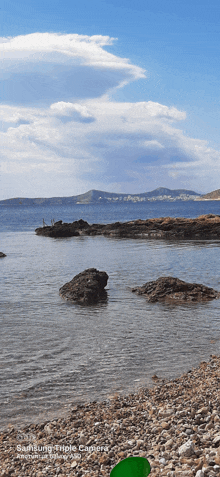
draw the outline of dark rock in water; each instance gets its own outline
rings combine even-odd
[[[111,238],[158,239],[179,240],[195,240],[220,239],[220,215],[209,214],[200,216],[194,219],[164,217],[151,219],[141,220],[140,219],[123,223],[118,222],[109,224],[89,224],[85,221],[81,219],[71,223],[62,223],[62,221],[57,221],[54,225],[41,227],[35,230],[36,234],[55,238],[76,236],[81,235],[87,235],[91,236],[100,235]]]
[[[148,300],[150,302],[166,301],[173,302],[195,302],[206,301],[217,298],[220,298],[220,293],[212,288],[201,285],[203,284],[189,283],[185,282],[177,278],[169,277],[161,277],[154,281],[148,282],[140,287],[133,288],[132,291],[139,295],[144,295]]]
[[[6,254],[5,254],[1,252],[0,253],[0,258],[6,257]]]
[[[62,223],[62,220],[55,222],[54,225],[50,226],[46,226],[38,228],[35,231],[37,235],[41,235],[56,238],[68,237],[81,235],[83,229],[90,227],[88,226],[90,225],[86,222],[81,219],[80,220],[72,222],[73,223]]]
[[[68,282],[59,289],[59,294],[64,298],[68,300],[75,301],[81,304],[89,305],[97,303],[100,300],[107,299],[107,293],[104,289],[107,284],[108,277],[107,273],[103,271],[99,271],[93,267],[82,272],[77,275],[69,282]]]

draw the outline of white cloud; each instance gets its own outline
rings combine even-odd
[[[5,190],[1,198],[20,196],[41,196],[74,195],[92,188],[128,192],[142,192],[159,186],[192,188],[206,191],[218,188],[218,177],[220,173],[220,153],[208,147],[207,142],[187,137],[174,123],[186,120],[186,113],[175,108],[152,102],[121,103],[110,100],[109,94],[113,88],[121,87],[125,82],[144,77],[144,71],[127,60],[108,53],[102,48],[113,43],[110,37],[73,35],[45,34],[36,33],[31,35],[2,39],[0,43],[0,48],[3,84],[7,86],[7,75],[12,79],[13,88],[18,80],[24,81],[29,90],[28,101],[21,101],[23,93],[18,89],[10,96],[10,87],[5,98],[5,103],[0,106],[1,175]],[[70,75],[67,88],[62,89],[68,75]],[[46,84],[42,86],[42,73]],[[45,94],[51,89],[53,94]]]
[[[61,102],[55,103],[50,106],[50,109],[55,112],[55,114],[62,116],[70,116],[74,113],[76,112],[83,117],[92,117],[92,116],[88,111],[86,107],[79,104],[70,103],[66,103],[62,101]]]
[[[90,36],[73,34],[41,33],[34,33],[29,35],[0,39],[0,94],[6,104],[35,105],[45,106],[55,102],[89,98],[99,97],[134,80],[146,77],[143,69],[130,63],[128,59],[118,57],[104,50],[103,47],[111,45],[115,39],[105,36]]]
[[[138,116],[142,110],[145,116],[147,112],[148,117],[158,118],[165,119],[175,120],[178,121],[186,119],[186,113],[182,111],[180,111],[174,107],[170,107],[170,108],[164,105],[150,101],[146,102],[140,102],[134,105],[133,108],[137,110],[137,112]]]

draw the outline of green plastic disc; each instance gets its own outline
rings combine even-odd
[[[128,457],[117,464],[112,470],[110,474],[110,477],[147,477],[150,473],[151,470],[150,465],[147,459],[142,457]]]

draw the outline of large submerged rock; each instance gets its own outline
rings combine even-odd
[[[7,255],[2,252],[0,252],[0,258],[7,257],[5,256]]]
[[[94,304],[101,300],[107,299],[107,293],[105,289],[104,289],[107,284],[108,277],[107,273],[103,271],[99,271],[93,267],[82,272],[77,275],[69,282],[68,282],[59,289],[59,294],[64,298],[68,300],[74,301],[80,304],[89,305]]]
[[[188,283],[177,278],[169,277],[161,277],[156,280],[148,282],[140,287],[133,288],[132,291],[139,295],[144,295],[147,299],[150,302],[167,301],[179,303],[182,302],[195,302],[206,301],[217,298],[220,298],[220,293],[212,288],[205,286],[201,284],[193,283]]]
[[[50,226],[46,226],[35,229],[36,234],[55,238],[69,237],[74,236],[79,236],[81,231],[84,229],[89,227],[89,224],[85,221],[81,219],[80,220],[72,222],[73,223],[64,223],[60,220],[54,223],[54,225]]]
[[[70,223],[62,223],[62,221],[57,221],[54,225],[41,227],[35,230],[36,234],[46,236],[57,238],[84,235],[103,235],[107,237],[118,238],[156,239],[163,239],[174,240],[178,239],[183,240],[220,239],[220,215],[209,214],[203,215],[193,219],[165,217],[151,219],[141,220],[140,219],[123,223],[119,222],[108,224],[89,224],[85,221],[81,219]]]

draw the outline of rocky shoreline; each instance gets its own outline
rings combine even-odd
[[[89,236],[102,235],[107,237],[116,238],[159,239],[167,239],[171,240],[176,239],[185,239],[189,240],[194,239],[220,239],[220,215],[209,214],[207,215],[202,215],[194,219],[165,217],[143,220],[140,219],[124,223],[118,222],[106,225],[100,224],[90,224],[82,219],[69,223],[63,223],[60,220],[53,225],[49,226],[40,227],[35,230],[36,234],[49,237],[59,238],[84,235]]]
[[[208,477],[220,475],[220,356],[211,355],[209,362],[201,362],[199,367],[191,369],[180,377],[171,381],[160,380],[156,375],[152,377],[155,383],[155,387],[148,389],[141,389],[135,394],[110,396],[103,402],[93,402],[72,407],[66,418],[60,418],[38,424],[32,424],[18,430],[9,425],[8,429],[0,434],[0,476],[41,477],[45,476],[74,477],[109,477],[112,468],[120,461],[129,456],[142,456],[147,458],[151,466],[150,476],[175,477]]]

